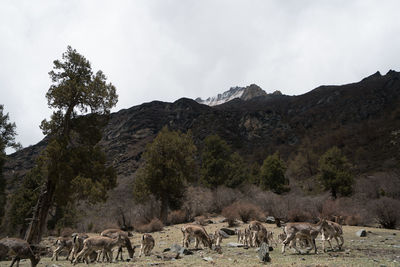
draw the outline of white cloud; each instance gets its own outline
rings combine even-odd
[[[287,94],[302,94],[321,84],[342,84],[356,81],[378,70],[384,73],[391,69],[400,70],[400,54],[396,52],[400,44],[400,24],[396,13],[400,7],[400,2],[395,0],[319,1],[201,0],[168,0],[114,1],[87,0],[61,1],[20,1],[4,0],[0,5],[0,100],[13,121],[17,123],[18,139],[25,146],[38,142],[43,137],[38,126],[41,120],[49,116],[45,94],[50,85],[48,74],[52,67],[52,61],[59,58],[69,44],[91,61],[94,70],[101,69],[116,86],[120,98],[116,110],[154,100],[173,101],[181,97],[208,97],[222,92],[232,86],[256,83],[268,92],[279,90]]]

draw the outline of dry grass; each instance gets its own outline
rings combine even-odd
[[[268,266],[378,266],[382,265],[389,266],[399,266],[400,262],[400,231],[374,228],[362,228],[372,232],[365,238],[356,237],[355,232],[363,227],[343,226],[344,231],[345,241],[343,251],[335,251],[326,253],[322,253],[322,246],[318,236],[317,245],[320,253],[316,255],[312,254],[306,255],[298,255],[289,249],[284,256],[280,253],[280,245],[270,253],[272,261]],[[240,248],[230,248],[225,245],[229,242],[237,242],[236,236],[232,236],[228,239],[224,239],[222,245],[222,254],[206,249],[195,251],[193,255],[185,256],[181,259],[164,261],[156,256],[171,255],[162,251],[166,248],[169,248],[173,243],[181,244],[182,238],[182,234],[180,229],[182,225],[165,226],[163,231],[152,233],[156,241],[156,245],[151,256],[138,258],[139,248],[136,249],[134,262],[120,262],[111,264],[101,263],[94,264],[91,266],[149,266],[153,265],[172,266],[227,266],[231,265],[238,266],[260,266],[255,248],[246,249]],[[206,230],[210,233],[219,228],[225,227],[227,223],[216,223],[205,226]],[[44,257],[39,264],[38,267],[50,266],[56,262],[51,262],[49,257]],[[131,238],[132,244],[138,246],[140,243],[141,233],[135,233]],[[275,238],[282,230],[272,225],[265,224],[268,230],[273,230]],[[55,263],[59,266],[73,266],[68,262],[64,260]],[[210,263],[201,259],[204,257],[211,257],[214,263]],[[0,262],[1,267],[9,266],[10,261]],[[21,267],[30,266],[29,261],[21,262]],[[212,218],[212,220],[218,222],[223,218]],[[127,258],[127,253],[124,249],[124,258]],[[242,224],[240,228],[246,227],[248,224]],[[85,266],[85,264],[79,264],[77,266]]]

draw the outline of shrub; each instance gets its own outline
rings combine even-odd
[[[400,201],[391,198],[385,197],[383,197],[373,202],[373,207],[372,207],[375,217],[375,218],[380,225],[384,228],[393,229],[395,229],[399,222],[400,218],[399,209],[400,211]]]
[[[358,214],[354,214],[356,215],[349,215],[344,217],[344,223],[347,225],[353,226],[357,226],[362,224],[362,217]]]
[[[66,237],[71,237],[72,233],[77,232],[73,229],[68,227],[63,229],[60,232],[59,236]]]
[[[312,214],[310,212],[302,210],[303,209],[292,209],[288,211],[288,213],[287,217],[289,222],[314,222]]]
[[[169,225],[179,224],[183,223],[188,222],[188,215],[186,211],[182,210],[176,210],[169,213],[167,221]]]
[[[195,217],[195,223],[196,223],[203,226],[207,225],[206,218],[207,220],[207,217],[203,215],[201,216],[199,216]]]
[[[222,214],[227,218],[229,226],[234,225],[235,221],[235,219],[239,219],[243,221],[243,223],[246,223],[251,220],[260,220],[263,216],[263,214],[261,210],[257,205],[247,202],[236,202],[231,205],[223,209]]]
[[[164,225],[163,224],[158,218],[154,218],[147,224],[143,224],[136,227],[136,230],[141,233],[149,233],[163,230]]]

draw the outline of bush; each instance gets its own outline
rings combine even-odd
[[[158,218],[154,218],[147,224],[143,224],[136,227],[136,230],[141,233],[150,233],[163,230],[164,225],[163,224]]]
[[[380,225],[384,228],[393,229],[395,229],[398,224],[399,224],[400,216],[399,209],[400,211],[400,201],[398,200],[386,197],[383,197],[373,202],[373,209],[375,216],[375,218]]]
[[[207,225],[206,221],[207,217],[203,215],[201,216],[199,216],[195,217],[195,223],[196,223],[203,226]]]
[[[186,211],[182,210],[177,210],[170,212],[168,216],[168,220],[167,221],[169,225],[179,224],[183,223],[188,222],[188,215]]]
[[[287,217],[289,222],[314,222],[314,220],[312,215],[310,212],[302,210],[303,209],[292,209],[288,211],[288,213]]]
[[[362,221],[363,221],[361,216],[358,214],[354,214],[356,215],[349,215],[344,217],[344,223],[347,225],[353,226],[357,226],[362,225]]]
[[[222,214],[228,220],[228,224],[231,226],[235,224],[235,219],[239,219],[243,221],[243,223],[246,223],[251,220],[259,220],[264,217],[262,212],[259,206],[256,205],[248,202],[236,202],[231,205],[223,209]]]

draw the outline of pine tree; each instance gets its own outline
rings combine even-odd
[[[269,155],[264,161],[261,167],[260,172],[260,182],[259,184],[263,190],[270,190],[274,192],[279,194],[287,191],[288,189],[287,184],[288,186],[288,181],[285,176],[286,167],[283,161],[279,158],[279,154],[277,152],[272,155]]]
[[[193,180],[195,173],[195,156],[196,148],[194,144],[190,133],[184,134],[180,132],[171,131],[165,126],[159,133],[152,143],[147,146],[143,156],[144,160],[144,165],[138,171],[138,175],[135,181],[134,188],[134,196],[137,201],[145,201],[151,194],[161,201],[161,207],[160,220],[164,223],[166,222],[169,208],[178,208],[183,197],[187,183]]]
[[[33,211],[33,218],[30,224],[25,237],[28,242],[36,243],[40,242],[49,211],[54,206],[63,207],[80,199],[85,199],[91,202],[104,201],[107,197],[107,191],[116,185],[116,174],[113,168],[106,166],[106,158],[98,144],[102,135],[102,129],[106,124],[111,108],[116,105],[118,97],[115,88],[111,83],[107,83],[105,75],[100,71],[93,75],[90,62],[75,50],[68,46],[67,51],[62,56],[62,60],[55,60],[53,70],[48,73],[53,83],[47,93],[48,106],[54,110],[50,120],[44,120],[41,125],[42,132],[48,136],[49,143],[41,155],[36,166],[31,172],[41,172],[44,182],[35,207]]]
[[[4,114],[4,106],[0,104],[0,223],[4,214],[4,209],[6,202],[5,187],[6,189],[6,182],[3,176],[3,167],[6,161],[6,154],[5,150],[10,147],[16,149],[20,149],[20,144],[15,141],[16,131],[15,132],[16,124],[9,122],[9,114]]]
[[[346,157],[342,154],[341,150],[337,147],[333,147],[325,152],[322,156],[319,161],[319,174],[318,176],[323,185],[325,189],[330,191],[333,198],[337,198],[337,194],[341,194],[343,196],[349,196],[352,192],[352,186],[354,182],[353,176],[351,174],[350,169],[350,165]]]
[[[201,173],[201,181],[206,187],[215,188],[221,185],[224,185],[233,188],[238,186],[248,179],[247,171],[247,167],[241,156],[237,152],[233,153],[229,145],[221,138],[217,135],[210,135],[205,138],[204,142],[204,146],[201,157],[202,158]]]

